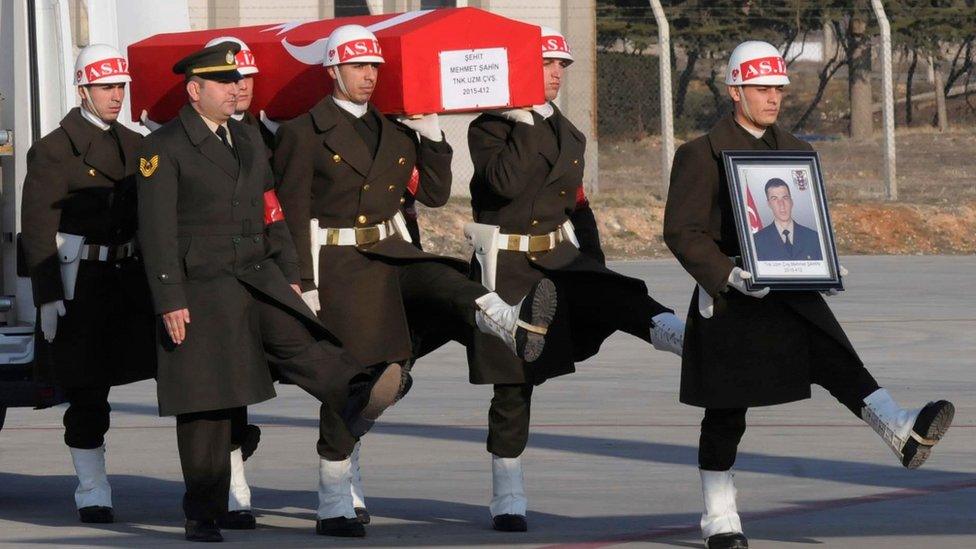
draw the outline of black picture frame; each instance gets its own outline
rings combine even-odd
[[[747,282],[747,289],[843,291],[843,286],[818,152],[809,151],[753,151],[722,151],[723,160],[741,252],[741,268],[754,275]]]

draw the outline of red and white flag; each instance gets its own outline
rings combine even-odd
[[[747,212],[748,220],[751,232],[754,234],[762,229],[762,223],[756,206],[750,191],[748,187],[746,188],[747,194]]]

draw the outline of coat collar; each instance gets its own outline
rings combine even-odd
[[[325,134],[325,145],[336,154],[362,176],[367,177],[375,161],[367,147],[349,120],[342,114],[334,101],[328,96],[317,103],[310,111],[310,115],[317,132]],[[387,127],[381,123],[386,118],[380,115],[381,125],[380,140],[377,155],[382,151]],[[371,104],[367,115],[377,112]]]
[[[736,123],[732,115],[727,115],[718,122],[707,135],[714,156],[720,159],[722,151],[735,150],[748,150],[753,148],[758,142]],[[807,144],[781,128],[774,123],[767,131],[772,133],[777,150],[804,150],[810,148]]]
[[[124,143],[118,122],[112,122],[108,131],[97,127],[83,117],[79,108],[75,107],[61,121],[60,126],[64,130],[77,154],[83,157],[84,163],[115,181],[123,180],[127,173],[133,173],[127,170],[127,166],[134,166],[135,148],[131,143]],[[126,160],[120,157],[119,150],[120,143]],[[119,138],[119,143],[107,132],[114,131],[115,136]]]
[[[547,178],[547,184],[556,180],[566,171],[573,160],[579,161],[585,147],[585,138],[553,103],[554,113],[550,118],[556,127],[559,146],[559,153]]]
[[[203,120],[201,116],[190,104],[185,104],[179,112],[179,119],[191,143],[205,156],[224,171],[228,176],[237,181],[240,171],[239,159],[231,152],[209,128]],[[236,140],[237,136],[244,132],[238,129],[237,133],[232,133],[232,140]]]

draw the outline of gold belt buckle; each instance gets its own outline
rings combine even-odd
[[[508,240],[506,248],[507,250],[511,250],[518,251],[520,248],[520,235],[508,235],[507,240]]]
[[[549,234],[544,235],[529,236],[529,252],[534,253],[545,251],[549,251],[551,248],[551,239]]]
[[[326,229],[326,245],[330,245],[332,246],[339,245],[340,235],[340,231],[336,229],[331,229]]]
[[[356,242],[356,246],[377,243],[380,239],[380,230],[378,226],[371,226],[373,227],[355,228]]]

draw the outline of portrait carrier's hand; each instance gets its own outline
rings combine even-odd
[[[839,290],[832,288],[822,292],[824,296],[835,296],[839,294]],[[843,265],[839,265],[839,273],[841,278],[848,277],[849,272]]]
[[[187,308],[177,310],[162,314],[163,321],[167,332],[174,344],[179,345],[186,339],[186,325],[190,323],[190,314]]]
[[[728,279],[728,285],[745,295],[756,298],[763,298],[769,293],[770,288],[764,288],[760,290],[748,290],[746,286],[746,281],[752,278],[752,274],[737,267],[733,267]]]

